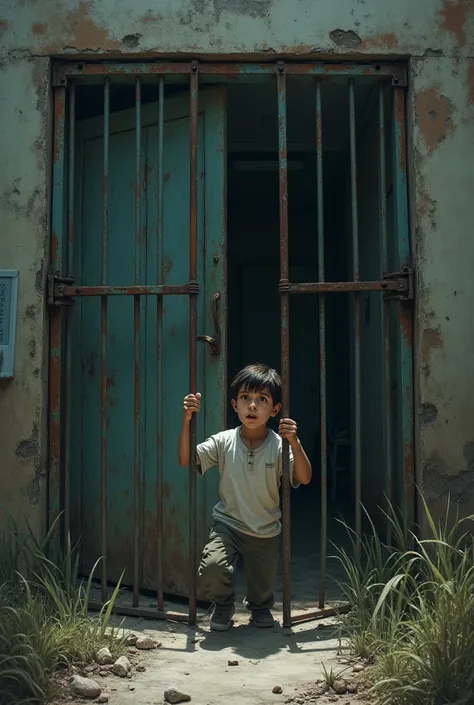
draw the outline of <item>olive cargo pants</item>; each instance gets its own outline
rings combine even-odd
[[[234,580],[238,558],[242,556],[247,584],[247,595],[245,603],[249,610],[254,610],[270,608],[274,605],[274,589],[279,556],[279,536],[268,538],[258,538],[238,532],[221,522],[216,522],[213,527],[203,552],[199,572],[204,587],[210,594],[215,603],[219,605],[229,605],[235,602]]]

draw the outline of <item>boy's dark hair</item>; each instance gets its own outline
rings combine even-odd
[[[274,404],[281,404],[281,379],[277,371],[264,364],[259,363],[255,363],[247,366],[238,373],[231,384],[231,390],[236,397],[241,389],[248,391],[261,391],[266,388],[270,391]]]

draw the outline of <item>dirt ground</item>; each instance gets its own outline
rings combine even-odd
[[[210,632],[208,616],[201,616],[197,627],[191,628],[184,624],[127,618],[123,626],[137,635],[149,635],[161,645],[151,651],[138,651],[135,647],[127,648],[127,654],[132,666],[131,676],[123,679],[113,675],[101,676],[98,670],[82,674],[94,679],[110,697],[109,705],[161,705],[164,701],[164,692],[173,687],[191,697],[191,702],[197,705],[256,705],[291,703],[341,702],[348,705],[356,699],[360,703],[365,700],[361,694],[336,696],[333,692],[318,696],[318,680],[323,681],[323,663],[328,670],[343,671],[342,678],[352,682],[358,676],[353,671],[354,665],[341,648],[336,621],[332,618],[301,624],[290,629],[281,628],[281,614],[275,613],[277,621],[273,629],[260,630],[248,624],[248,613],[242,608],[235,615],[233,628],[227,633]],[[281,693],[272,692],[276,686],[281,688]],[[69,696],[68,703],[80,701]]]

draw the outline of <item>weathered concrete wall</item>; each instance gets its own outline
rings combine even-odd
[[[42,532],[45,522],[45,439],[46,367],[47,353],[44,298],[45,268],[47,253],[49,197],[49,144],[47,124],[49,112],[49,61],[46,57],[30,60],[22,58],[3,62],[0,73],[0,107],[2,136],[0,150],[0,216],[2,228],[0,238],[0,268],[20,270],[19,303],[16,344],[15,376],[13,381],[0,380],[0,472],[1,480],[0,503],[12,513],[14,519],[22,519],[26,512],[33,529]]]
[[[43,297],[44,263],[47,259],[50,145],[49,141],[48,56],[144,57],[160,55],[251,55],[269,59],[290,54],[309,58],[366,57],[410,57],[410,102],[413,229],[419,277],[416,354],[418,365],[416,381],[420,415],[418,446],[418,468],[423,487],[434,507],[448,489],[463,503],[463,511],[474,510],[474,376],[474,316],[472,312],[474,244],[472,229],[474,206],[474,0],[339,0],[156,0],[153,4],[143,0],[0,0],[0,92],[2,123],[0,187],[0,215],[3,228],[0,243],[0,266],[20,268],[20,303],[16,378],[1,387],[0,403],[2,502],[15,512],[25,509],[40,531],[45,505],[44,463],[46,383],[46,328]]]

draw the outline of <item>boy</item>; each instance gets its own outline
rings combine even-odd
[[[247,582],[246,608],[251,611],[251,621],[258,627],[273,627],[274,620],[270,610],[274,602],[273,592],[278,562],[280,525],[279,489],[282,471],[282,438],[290,443],[290,479],[293,487],[310,482],[312,473],[311,465],[298,438],[296,422],[290,419],[282,419],[279,424],[279,436],[266,426],[270,418],[277,416],[281,407],[281,380],[276,371],[263,364],[252,364],[240,371],[232,383],[232,406],[241,424],[238,428],[221,432],[197,446],[198,471],[201,476],[211,467],[217,465],[220,473],[219,502],[213,509],[213,526],[202,556],[199,573],[214,602],[210,624],[212,630],[223,631],[230,629],[234,612],[234,577],[238,556],[243,558]],[[190,422],[193,414],[200,412],[201,394],[185,396],[183,422],[179,447],[179,462],[184,467],[189,466],[190,442]]]

